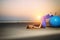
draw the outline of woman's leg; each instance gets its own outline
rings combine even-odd
[[[43,28],[46,28],[46,20],[43,20],[42,23]]]

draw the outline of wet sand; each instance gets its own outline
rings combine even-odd
[[[28,23],[0,23],[0,31],[1,29],[0,35],[1,33],[0,39],[3,40],[60,40],[60,28],[53,28],[49,27],[38,29],[26,29],[27,24],[30,24]]]

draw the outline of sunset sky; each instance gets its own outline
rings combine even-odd
[[[47,14],[48,13],[52,12],[52,14],[56,12],[59,14],[60,12],[60,0],[0,0],[1,5],[0,9],[1,8],[0,12],[1,10],[0,16],[0,20],[35,20],[37,16],[41,16],[42,14],[42,16]]]

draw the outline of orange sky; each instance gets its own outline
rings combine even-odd
[[[45,14],[50,12],[55,13],[55,12],[60,13],[59,9],[60,11],[60,6],[59,1],[60,0],[56,1],[51,0],[53,1],[49,0],[2,0],[1,3],[2,8],[1,9],[1,13],[2,11],[1,15],[4,16],[19,17],[20,18],[21,17],[27,17],[34,18],[39,15],[45,15]],[[24,18],[22,18],[22,19],[23,19]]]

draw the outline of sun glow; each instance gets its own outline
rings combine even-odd
[[[40,20],[42,17],[43,16],[37,16],[37,20]]]
[[[39,15],[37,17],[36,15],[35,21],[39,22],[42,21],[42,19],[41,21],[42,17],[43,16]]]

